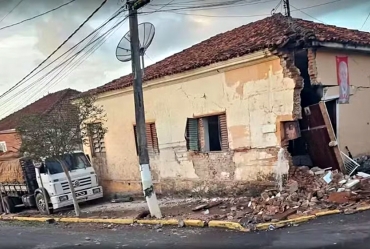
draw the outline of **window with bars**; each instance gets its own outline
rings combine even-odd
[[[186,128],[186,136],[187,146],[188,150],[195,151],[209,152],[214,151],[223,151],[229,149],[228,134],[226,120],[226,114],[219,114],[221,115],[216,115],[198,118],[188,118]]]
[[[105,153],[106,151],[104,137],[98,134],[98,131],[92,126],[96,125],[100,127],[102,125],[96,124],[89,124],[90,128],[90,142],[91,154],[93,157],[101,153]]]
[[[5,141],[0,141],[0,152],[7,152],[7,148],[6,143]]]
[[[159,154],[159,149],[158,140],[155,123],[146,123],[146,136],[147,140],[148,152],[150,154]],[[139,154],[138,145],[138,140],[136,128],[136,125],[134,125],[134,133],[136,146],[136,150],[137,154]]]

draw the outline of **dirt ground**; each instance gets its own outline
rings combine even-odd
[[[164,218],[173,218],[180,219],[184,218],[191,219],[200,219],[204,220],[219,219],[226,219],[228,210],[227,208],[233,204],[233,200],[217,198],[209,199],[200,199],[190,198],[188,199],[163,199],[159,200],[161,211]],[[107,201],[97,201],[80,204],[81,211],[82,213],[81,218],[102,218],[106,219],[111,218],[138,218],[138,216],[148,210],[146,202],[143,200],[135,200],[131,202],[114,203]],[[73,207],[60,210],[59,211],[55,211],[52,217],[73,217],[74,215]],[[202,209],[198,211],[191,211],[196,207],[202,204],[208,203],[211,202],[217,202],[221,204],[208,209]],[[36,209],[27,209],[16,215],[23,216],[41,216]],[[150,218],[148,214],[140,217],[141,218]]]

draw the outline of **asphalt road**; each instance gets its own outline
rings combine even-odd
[[[37,249],[56,248],[161,248],[165,249],[192,248],[232,248],[255,249],[259,248],[268,249],[274,248],[289,249],[331,249],[338,248],[349,249],[353,248],[360,249],[370,248],[370,211],[351,215],[339,215],[323,217],[296,227],[285,228],[272,231],[245,233],[206,228],[201,229],[185,228],[169,228],[156,229],[147,227],[131,226],[114,227],[109,229],[103,224],[93,225],[81,224],[75,225],[34,223],[34,224],[14,222],[0,222],[0,249],[17,248]]]

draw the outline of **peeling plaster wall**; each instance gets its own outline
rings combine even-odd
[[[351,53],[338,50],[318,50],[316,53],[316,60],[318,81],[323,83],[325,85],[330,85],[337,86],[336,67],[336,56],[348,55],[349,77],[351,88],[350,104],[342,104],[338,106],[338,138],[340,149],[345,152],[344,146],[348,146],[353,155],[370,154],[370,114],[369,110],[370,106],[370,70],[370,55],[358,53]],[[325,97],[328,99],[339,96],[339,87],[330,87]]]
[[[235,188],[247,188],[245,184],[262,180],[266,182],[270,179],[276,160],[280,142],[280,125],[281,117],[292,117],[295,82],[284,75],[280,57],[274,56],[269,58],[246,64],[242,67],[221,72],[216,72],[200,78],[158,86],[151,86],[144,88],[145,109],[147,122],[155,122],[156,126],[160,153],[151,159],[151,166],[157,191],[161,193],[182,191],[205,192],[235,190]],[[140,177],[135,145],[133,126],[135,122],[133,96],[131,92],[127,92],[101,98],[97,101],[106,109],[108,133],[105,138],[107,161],[107,169],[103,171],[103,184],[108,192],[141,192]],[[230,151],[206,153],[187,152],[184,136],[187,117],[212,114],[226,111]]]

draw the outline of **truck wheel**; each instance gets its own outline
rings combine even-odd
[[[46,215],[48,214],[47,209],[48,209],[48,205],[49,204],[45,203],[43,194],[39,193],[36,196],[36,204],[38,209],[40,213]]]
[[[16,209],[15,205],[10,197],[6,196],[3,200],[4,200],[5,207],[4,207],[6,212],[9,213],[16,213],[17,210]]]

